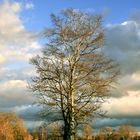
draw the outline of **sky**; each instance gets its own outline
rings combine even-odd
[[[29,59],[39,53],[44,43],[38,38],[38,34],[45,28],[51,26],[50,15],[52,13],[59,14],[62,9],[69,8],[73,8],[97,14],[98,13],[102,14],[104,18],[103,21],[103,25],[105,28],[106,45],[105,54],[114,59],[120,64],[121,73],[116,87],[112,92],[111,98],[103,105],[102,109],[107,110],[107,114],[108,118],[96,119],[93,125],[96,128],[107,126],[117,127],[123,124],[130,124],[140,131],[140,60],[140,0],[68,0],[0,0],[0,111],[13,111],[20,115],[24,120],[26,127],[29,128],[40,125],[43,121],[35,114],[40,110],[33,103],[35,99],[32,93],[27,87],[31,77],[35,75],[34,68],[29,63]]]

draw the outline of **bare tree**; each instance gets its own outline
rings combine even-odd
[[[46,140],[46,128],[42,126],[40,129],[40,134],[41,140]]]
[[[131,139],[138,136],[136,135],[138,134],[136,130],[135,131],[135,127],[134,129],[131,125],[123,125],[121,126],[120,127],[118,131],[120,134],[120,136],[124,139],[122,140],[127,140]]]
[[[89,124],[84,124],[83,131],[85,139],[87,140],[91,138],[93,134],[93,130],[91,125]]]
[[[49,130],[52,137],[56,138],[57,137],[61,137],[62,136],[61,132],[62,134],[62,130],[61,125],[56,122],[54,122],[50,124],[46,127],[49,129]]]
[[[102,20],[101,16],[91,14],[71,9],[62,10],[62,14],[60,16],[52,15],[51,16],[53,27],[45,30],[43,34],[47,40],[46,47],[42,50],[42,54],[35,57],[31,59],[31,63],[36,67],[37,76],[32,79],[31,88],[38,96],[38,102],[43,108],[43,114],[48,116],[50,112],[52,117],[53,115],[60,116],[56,119],[62,119],[64,123],[64,140],[73,140],[75,135],[75,130],[78,124],[88,120],[89,118],[93,117],[97,114],[101,114],[100,107],[105,102],[105,98],[109,96],[110,89],[111,85],[115,81],[118,74],[118,67],[116,63],[110,59],[103,55],[101,47],[104,45],[104,31],[101,25]]]
[[[101,129],[99,133],[102,137],[102,139],[112,140],[113,139],[112,136],[113,132],[113,128],[109,126],[102,128]]]

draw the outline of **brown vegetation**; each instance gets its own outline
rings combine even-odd
[[[89,125],[91,124],[85,124],[83,127],[82,135],[78,135],[78,133],[75,137],[75,140],[140,140],[140,135],[139,137],[138,133],[132,126],[128,125],[123,125],[121,126],[117,129],[113,129],[113,128],[108,126],[108,127],[101,128],[98,133],[93,133],[93,128]],[[49,124],[46,128],[44,127],[39,128],[35,130],[34,128],[33,132],[34,130],[33,134],[32,132],[33,140],[64,140],[62,133],[63,133],[62,129],[58,123],[54,122],[54,123]],[[43,136],[42,138],[42,134],[43,133],[44,138]],[[42,132],[42,128],[43,128],[43,132]]]
[[[63,138],[62,133],[63,133],[61,125],[59,123],[55,123],[55,122],[50,124],[46,127],[41,127],[37,129],[33,129],[31,136],[28,132],[27,129],[24,128],[22,120],[14,113],[6,113],[0,112],[0,140],[63,140]],[[111,127],[107,127],[101,128],[99,132],[95,134],[93,133],[93,129],[89,124],[85,124],[83,127],[83,135],[81,136],[76,135],[75,140],[139,140],[140,138],[138,135],[137,131],[131,126],[129,125],[124,125],[120,126],[118,130],[116,130]]]
[[[24,128],[23,123],[23,121],[14,113],[10,113],[0,112],[0,140],[32,140],[32,137],[28,132],[26,128]]]

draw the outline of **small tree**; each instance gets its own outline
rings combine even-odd
[[[61,137],[62,135],[62,128],[59,123],[55,122],[52,123],[47,126],[48,130],[49,129],[51,136],[55,138],[56,137]]]
[[[56,114],[57,118],[55,119],[63,120],[64,124],[64,140],[73,140],[75,135],[75,130],[78,124],[82,123],[93,117],[97,114],[101,114],[100,108],[101,104],[105,102],[105,98],[109,96],[109,93],[111,85],[116,79],[118,72],[117,64],[108,58],[103,55],[101,47],[103,46],[104,42],[104,33],[101,24],[102,17],[86,13],[71,9],[67,9],[62,12],[62,16],[51,15],[52,20],[54,27],[44,30],[44,36],[48,39],[46,46],[42,51],[42,55],[38,55],[31,59],[31,63],[36,67],[37,76],[32,79],[31,89],[35,92],[38,97],[38,104],[44,108],[41,114],[48,115],[51,113],[51,117]]]
[[[120,134],[120,135],[123,139],[124,140],[128,140],[134,138],[136,135],[137,137],[137,131],[130,125],[124,125],[120,126],[120,127],[118,131]]]
[[[103,137],[104,135],[104,139],[108,140],[112,139],[113,129],[114,128],[108,126],[106,127],[105,127],[100,130],[100,135],[101,133]]]
[[[34,128],[32,132],[33,139],[35,140],[39,140],[39,132],[38,128]]]
[[[86,124],[84,124],[83,132],[87,140],[93,135],[93,130],[91,126],[92,125]]]
[[[114,139],[112,140],[120,140],[121,138],[120,134],[117,130],[113,130],[111,137],[112,139],[110,140]]]
[[[40,134],[41,140],[46,140],[46,128],[42,126],[40,129]]]

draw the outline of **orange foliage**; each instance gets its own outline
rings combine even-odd
[[[24,127],[23,125],[23,121],[14,113],[12,113],[0,112],[0,140],[32,140],[32,138],[30,134],[28,132]]]

